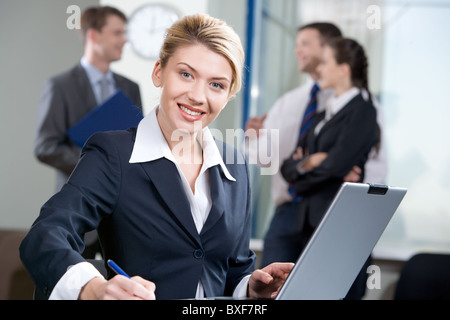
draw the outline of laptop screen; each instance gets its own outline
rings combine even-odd
[[[373,249],[405,195],[407,190],[402,188],[356,183],[343,183],[323,218],[277,296],[275,300],[336,300],[344,298]]]

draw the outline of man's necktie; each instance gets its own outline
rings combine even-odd
[[[107,100],[110,96],[110,92],[108,79],[107,79],[105,75],[100,81],[100,103],[102,103]]]
[[[317,109],[317,94],[320,89],[317,84],[314,84],[310,92],[310,99],[307,105],[302,121],[298,138],[297,145],[298,147],[299,142],[305,137],[308,130],[311,126],[313,122]],[[293,202],[298,202],[302,199],[301,195],[297,195],[294,188],[291,183],[288,190],[293,199]]]
[[[317,105],[317,96],[318,92],[320,89],[317,84],[316,85],[315,83],[310,92],[310,99],[306,108],[301,125],[299,135],[298,141],[302,140],[305,136],[308,130],[311,126],[315,115],[316,115]]]

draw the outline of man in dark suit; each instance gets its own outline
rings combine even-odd
[[[36,157],[42,162],[56,169],[57,173],[56,191],[60,190],[77,163],[80,155],[81,149],[72,142],[66,135],[66,131],[70,128],[117,89],[122,89],[138,107],[142,107],[139,87],[136,83],[120,75],[111,72],[109,68],[111,62],[119,60],[125,43],[125,28],[126,18],[124,14],[115,8],[107,7],[93,7],[84,11],[81,19],[84,47],[84,56],[78,64],[69,70],[48,80],[45,84],[40,103],[37,132],[34,149]],[[102,74],[106,76],[108,93],[102,98],[100,79]]]
[[[110,63],[120,59],[125,41],[125,24],[127,20],[123,12],[111,7],[91,7],[84,11],[81,18],[81,23],[84,47],[84,55],[79,63],[69,70],[48,80],[45,84],[40,103],[37,132],[34,149],[35,154],[38,160],[56,169],[56,191],[60,190],[77,164],[80,156],[81,149],[67,137],[66,132],[89,112],[113,94],[119,88],[134,102],[137,107],[142,108],[139,86],[132,81],[120,75],[113,73],[110,69]],[[95,231],[86,235],[86,249],[84,254],[86,258],[93,258],[99,250],[99,245]]]

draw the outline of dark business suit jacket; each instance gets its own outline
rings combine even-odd
[[[84,147],[80,161],[66,185],[43,206],[40,214],[21,245],[20,251],[22,260],[37,287],[43,294],[48,295],[69,266],[85,260],[79,255],[83,250],[83,233],[98,227],[105,259],[113,259],[131,276],[138,275],[156,283],[156,299],[194,298],[199,279],[207,296],[231,295],[235,287],[243,277],[254,270],[256,255],[249,249],[250,229],[250,188],[246,164],[233,148],[217,141],[221,154],[235,155],[236,162],[226,165],[236,182],[228,180],[219,166],[210,168],[210,183],[212,207],[201,233],[197,232],[180,176],[174,164],[165,158],[143,163],[129,164],[135,137],[135,129],[94,134]]]
[[[53,167],[57,170],[57,179],[56,190],[59,190],[65,182],[77,163],[80,156],[81,149],[70,140],[66,135],[66,131],[74,125],[93,109],[97,106],[95,96],[84,68],[78,63],[75,67],[46,81],[42,94],[39,107],[37,131],[35,142],[34,151],[36,156],[40,161]],[[132,81],[120,75],[113,73],[116,87],[122,89],[127,96],[140,108],[142,108],[142,104],[138,85]]]
[[[309,223],[313,228],[317,227],[331,202],[341,185],[344,177],[348,174],[354,165],[358,165],[363,170],[369,152],[379,139],[379,131],[376,119],[376,110],[370,101],[366,102],[360,94],[354,98],[328,121],[316,136],[314,132],[315,128],[325,116],[325,112],[318,114],[306,137],[298,144],[309,154],[320,152],[327,152],[328,156],[317,168],[305,174],[298,174],[296,166],[299,161],[288,159],[284,162],[281,169],[284,178],[293,185],[297,194],[302,196],[300,207],[300,216],[307,218]],[[364,170],[359,179],[363,182]]]

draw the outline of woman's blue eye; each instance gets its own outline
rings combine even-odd
[[[181,72],[181,76],[185,78],[191,78],[191,74],[187,72]]]
[[[219,89],[223,89],[223,85],[219,83],[213,83],[211,84],[214,88]]]

